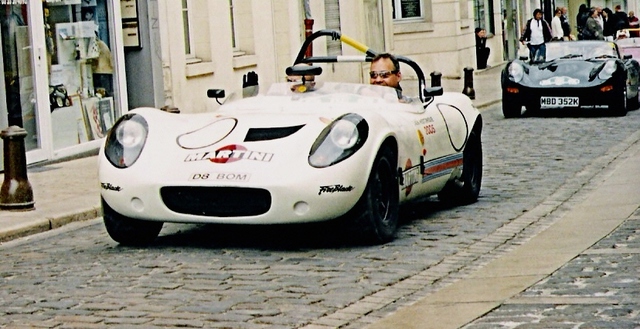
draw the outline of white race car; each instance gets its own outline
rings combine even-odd
[[[99,174],[104,222],[110,238],[124,245],[138,245],[150,243],[158,236],[164,222],[200,223],[259,224],[299,223],[335,220],[350,224],[345,227],[359,234],[359,239],[371,243],[384,243],[393,239],[397,230],[400,204],[437,194],[441,201],[458,204],[472,203],[478,199],[482,177],[481,115],[466,95],[456,92],[443,92],[442,87],[426,87],[424,74],[415,62],[401,55],[397,59],[415,70],[421,94],[410,102],[400,102],[394,88],[364,84],[320,82],[309,84],[309,76],[321,74],[322,68],[312,64],[347,61],[370,62],[375,53],[364,45],[335,31],[321,30],[307,37],[294,64],[286,70],[288,75],[307,79],[301,83],[275,83],[266,93],[222,105],[218,111],[202,114],[173,114],[153,108],[138,108],[122,116],[108,133],[99,155]],[[329,36],[364,52],[363,56],[337,56],[305,57],[304,53],[311,42],[321,36]],[[223,97],[224,90],[209,90],[210,97]]]

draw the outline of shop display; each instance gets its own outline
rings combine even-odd
[[[59,145],[66,145],[73,141],[80,144],[83,140],[91,140],[103,138],[114,121],[113,82],[113,59],[108,44],[99,37],[104,34],[99,33],[102,11],[98,10],[101,0],[78,0],[68,6],[52,5],[45,11],[47,34],[51,35],[52,47],[46,47],[50,58],[51,111],[57,111],[64,107],[74,107],[65,114],[53,116],[54,134],[58,131],[55,126],[83,131],[79,133],[53,136],[65,140]],[[66,120],[70,122],[62,122],[57,120]]]

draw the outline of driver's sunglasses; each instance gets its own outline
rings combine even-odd
[[[388,78],[391,74],[395,74],[399,71],[397,70],[390,71],[388,70],[385,70],[381,71],[370,71],[369,74],[371,79],[376,79],[374,78],[380,77],[383,79],[384,79]]]

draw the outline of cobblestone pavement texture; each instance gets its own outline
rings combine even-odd
[[[10,328],[33,327],[86,328],[168,328],[361,328],[459,279],[543,229],[582,199],[604,170],[640,139],[640,110],[621,118],[527,118],[505,121],[497,105],[484,111],[483,145],[485,153],[484,179],[479,201],[469,207],[443,208],[435,198],[403,209],[403,224],[395,241],[381,246],[355,246],[348,243],[328,225],[278,226],[261,228],[207,225],[167,225],[154,245],[144,248],[122,248],[109,238],[99,220],[70,224],[59,230],[20,239],[0,245],[0,326]],[[470,324],[467,328],[637,328],[640,322],[638,291],[638,213],[612,234],[553,274],[495,310]],[[557,300],[567,297],[584,296],[583,303],[558,304]]]

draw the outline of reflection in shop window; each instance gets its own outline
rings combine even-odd
[[[47,56],[49,72],[50,109],[54,138],[53,142],[54,150],[105,137],[118,115],[114,106],[114,60],[109,44],[110,37],[109,22],[106,0],[66,0],[62,1],[44,1],[44,12]]]

